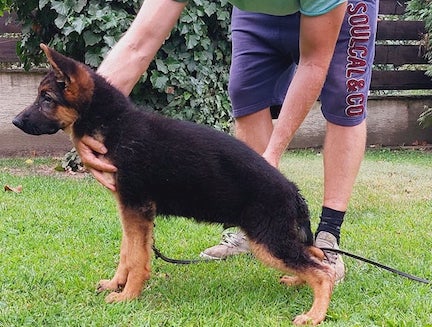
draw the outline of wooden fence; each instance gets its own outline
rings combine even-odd
[[[415,21],[403,20],[406,6],[403,1],[389,0],[380,0],[380,6],[379,11],[381,20],[378,23],[376,39],[377,39],[376,49],[374,62],[375,68],[372,76],[371,87],[372,90],[417,90],[432,89],[432,83],[431,78],[425,75],[425,70],[419,66],[427,64],[424,55],[426,48],[426,42],[427,38],[424,23],[421,21]]]
[[[19,61],[16,52],[16,45],[19,38],[18,34],[21,33],[21,28],[19,24],[15,23],[14,16],[6,13],[4,16],[0,17],[0,63],[15,63]]]

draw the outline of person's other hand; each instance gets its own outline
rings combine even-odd
[[[116,191],[116,188],[114,174],[118,169],[108,161],[104,156],[107,152],[107,150],[104,145],[104,144],[100,142],[92,137],[86,135],[81,138],[74,140],[75,147],[85,167],[90,171],[97,181],[110,190],[114,192]]]

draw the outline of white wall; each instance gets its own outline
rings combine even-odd
[[[17,155],[62,155],[70,149],[72,145],[67,136],[61,131],[54,135],[32,136],[26,134],[15,127],[11,122],[14,116],[34,101],[37,93],[37,88],[44,74],[40,72],[15,72],[8,71],[0,73],[0,156]],[[426,141],[432,144],[432,130],[419,127],[417,119],[426,104],[432,105],[432,97],[404,98],[392,97],[388,98],[371,98],[368,103],[368,144],[389,145],[410,145],[417,141]],[[325,121],[321,114],[318,102],[311,111],[302,125],[291,143],[289,148],[322,147],[325,131]]]

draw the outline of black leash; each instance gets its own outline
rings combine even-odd
[[[382,264],[363,257],[347,252],[339,249],[327,248],[320,248],[321,250],[326,251],[333,252],[345,255],[364,262],[374,265],[378,267],[396,274],[409,279],[415,281],[426,284],[432,284],[432,282],[428,280],[403,272],[388,266]]]
[[[375,266],[411,280],[426,284],[432,284],[432,282],[426,279],[421,278],[398,270],[393,268],[374,261],[339,249],[327,248],[320,248],[321,250],[326,251],[333,252],[348,256]],[[173,259],[168,257],[162,254],[163,253],[154,246],[153,244],[152,248],[155,254],[155,257],[161,259],[166,262],[174,264],[194,264],[206,262],[213,262],[219,260],[209,259],[189,259],[191,260]],[[223,260],[222,258],[218,261]]]
[[[184,260],[180,259],[173,259],[166,256],[162,254],[162,252],[153,245],[152,244],[152,248],[154,252],[156,258],[159,258],[166,262],[174,264],[184,264],[182,265],[191,264],[195,264],[205,262],[216,261],[212,259],[188,259]]]

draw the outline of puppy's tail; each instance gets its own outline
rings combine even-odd
[[[310,219],[310,215],[306,200],[302,196],[298,191],[296,199],[297,205],[297,222],[298,234],[301,241],[302,242],[307,245],[313,245],[314,241],[314,237],[311,228]]]

